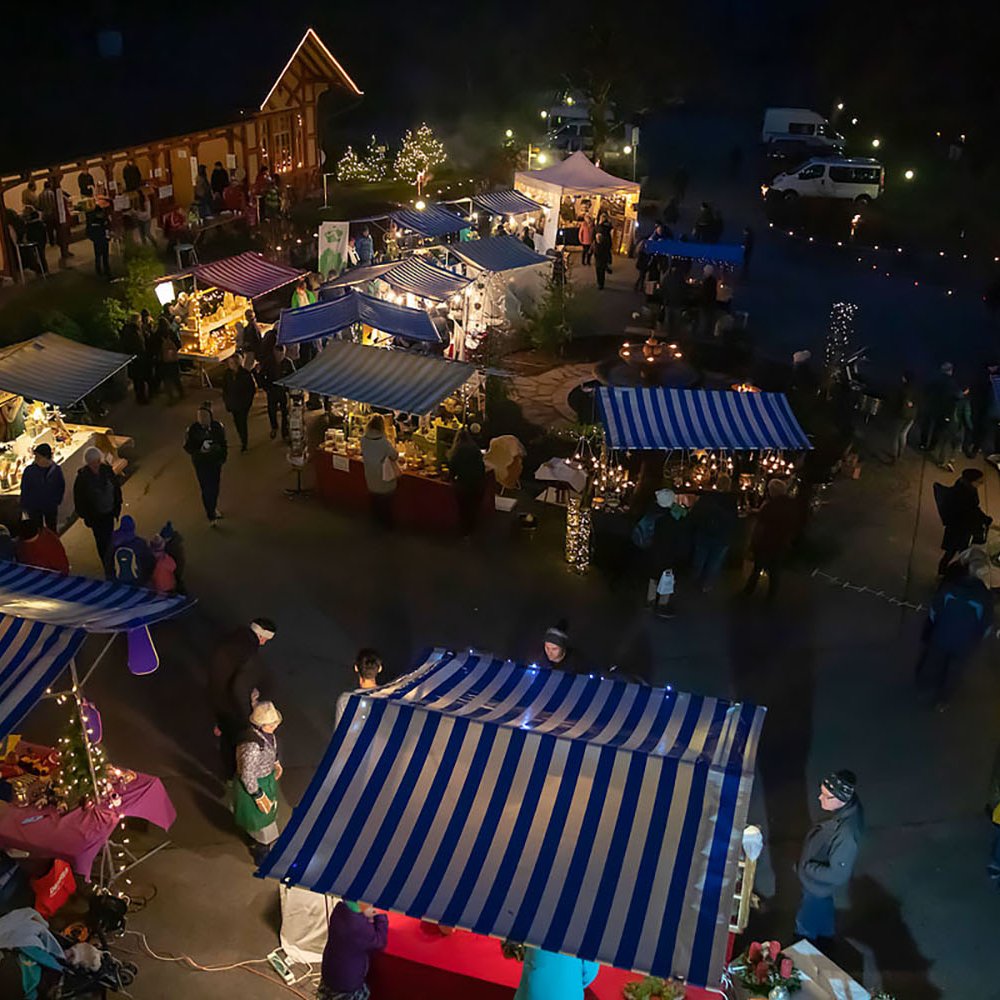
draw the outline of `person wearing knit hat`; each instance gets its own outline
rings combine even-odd
[[[234,818],[237,826],[251,838],[253,859],[259,866],[278,836],[277,817],[277,784],[283,773],[275,731],[282,723],[282,714],[271,701],[258,701],[249,716],[249,726],[236,748],[236,780],[233,787]]]
[[[570,670],[574,669],[573,665],[569,662],[571,658],[571,649],[568,636],[568,625],[565,619],[560,619],[553,625],[547,628],[543,635],[541,650],[533,654],[529,662],[530,666],[549,669]]]
[[[863,810],[856,791],[857,777],[851,770],[839,770],[830,773],[821,781],[818,799],[825,816],[809,832],[804,842],[797,870],[802,889],[802,899],[796,918],[796,933],[814,943],[835,936],[835,892],[848,884],[852,875],[864,826]]]

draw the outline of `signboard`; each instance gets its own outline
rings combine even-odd
[[[236,157],[234,153],[226,153],[226,163],[227,169],[231,171],[236,169]]]
[[[196,157],[192,156],[189,161],[190,163],[191,179],[192,185],[196,185],[198,174],[198,161]]]
[[[158,188],[158,198],[163,199],[169,198],[173,196],[173,185],[163,185]]]
[[[320,224],[318,234],[318,269],[324,279],[339,276],[346,264],[348,243],[349,223],[345,222],[324,222]]]
[[[130,200],[128,194],[124,194],[120,195],[116,195],[113,200],[112,206],[115,211],[121,211],[128,210],[130,206]]]

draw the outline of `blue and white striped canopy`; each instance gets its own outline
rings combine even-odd
[[[487,211],[497,215],[514,215],[538,212],[543,206],[519,191],[512,189],[504,189],[475,195],[472,200],[474,204]]]
[[[317,357],[282,382],[288,388],[338,397],[383,408],[419,415],[428,414],[476,373],[475,368],[468,364],[415,354],[405,350],[389,350],[332,339]]]
[[[729,244],[716,244],[669,239],[657,240],[647,239],[643,247],[645,253],[653,255],[666,255],[734,266],[742,265],[745,251],[741,245]]]
[[[402,209],[391,214],[391,219],[404,229],[412,230],[426,237],[439,237],[458,233],[470,226],[470,221],[437,204],[429,204],[423,209]]]
[[[472,278],[464,277],[442,267],[430,263],[423,258],[417,256],[402,259],[392,269],[379,277],[397,292],[410,293],[419,297],[436,301],[446,300],[462,291],[471,283]]]
[[[0,390],[61,407],[68,407],[78,402],[130,362],[131,355],[97,349],[62,337],[53,333],[45,333],[28,341],[16,344],[0,353]]]
[[[83,629],[70,629],[0,614],[0,739],[14,731],[30,710],[42,697],[49,686],[55,682],[77,653],[87,634]]]
[[[812,447],[793,414],[783,393],[696,390],[682,389],[601,387],[597,391],[598,407],[609,447],[642,450],[668,450],[682,448],[739,450],[808,450]]]
[[[522,666],[471,652],[459,655],[438,650],[413,672],[382,689],[358,691],[340,698],[337,727],[316,776],[258,874],[421,918],[641,972],[682,974],[695,984],[717,983],[724,964],[728,924],[764,708],[600,678]]]
[[[451,245],[447,248],[462,260],[483,270],[493,272],[500,272],[553,262],[551,258],[537,253],[520,240],[506,234]]]
[[[360,322],[387,333],[425,342],[440,343],[442,338],[425,310],[407,307],[376,298],[351,288],[339,297],[319,302],[300,308],[281,310],[278,328],[278,343],[283,344],[298,343],[334,335]]]

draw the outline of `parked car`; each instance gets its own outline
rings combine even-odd
[[[815,153],[831,154],[844,151],[845,139],[835,131],[826,118],[816,112],[805,109],[785,108],[768,108],[765,112],[761,137],[769,156],[793,157]]]
[[[879,197],[884,189],[885,168],[877,161],[870,158],[812,158],[792,171],[778,174],[770,184],[762,185],[761,191],[764,197],[781,197],[788,201],[799,197],[812,197],[849,199],[860,205],[867,204]]]

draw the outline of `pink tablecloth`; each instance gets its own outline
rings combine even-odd
[[[145,819],[165,830],[169,829],[176,818],[176,811],[159,778],[137,772],[135,779],[126,785],[121,793],[122,803],[118,808],[79,808],[61,815],[54,809],[19,808],[0,802],[0,849],[18,849],[37,857],[61,858],[67,861],[74,871],[89,881],[93,862],[123,816]]]

